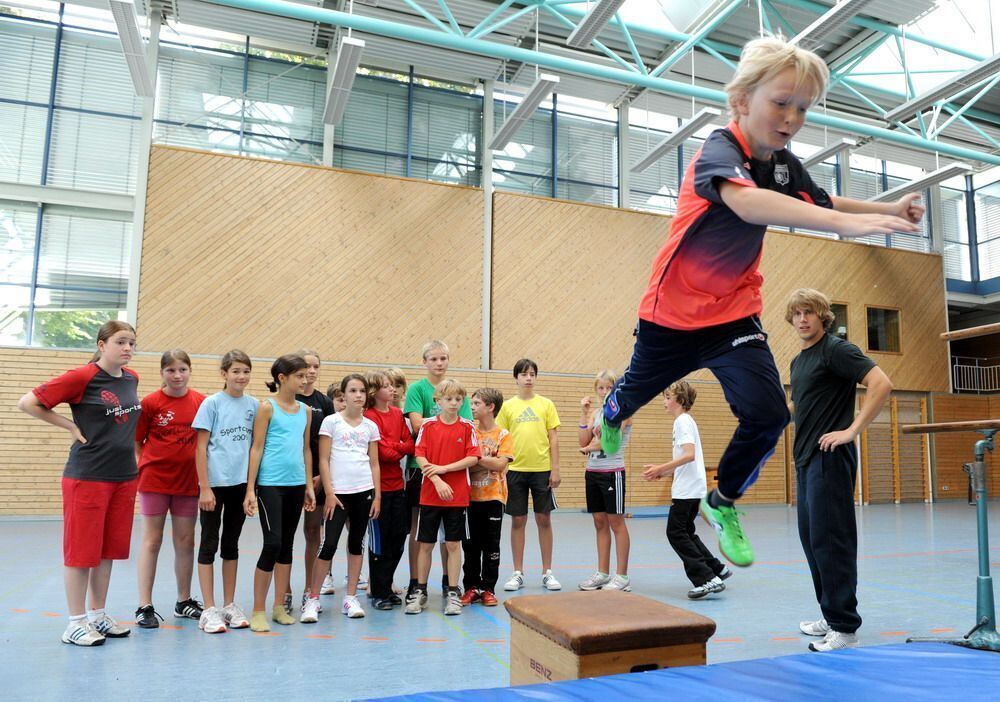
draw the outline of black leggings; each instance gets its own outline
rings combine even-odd
[[[272,572],[275,564],[291,565],[294,538],[304,503],[305,485],[295,486],[257,486],[257,499],[260,519],[263,535],[263,548],[256,567],[264,572]]]
[[[211,511],[200,510],[201,537],[197,563],[207,565],[213,564],[216,553],[219,549],[220,539],[220,526],[222,531],[221,546],[221,559],[226,560],[237,560],[239,554],[238,543],[246,517],[243,506],[246,493],[246,483],[237,485],[212,488],[216,501],[215,508]]]
[[[329,561],[333,559],[345,522],[348,522],[348,553],[352,555],[363,555],[364,538],[368,525],[370,511],[374,497],[374,488],[363,492],[350,494],[336,494],[337,498],[344,507],[337,507],[330,519],[324,521],[324,530],[318,558],[322,560]]]

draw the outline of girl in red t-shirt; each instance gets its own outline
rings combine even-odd
[[[64,643],[85,646],[104,645],[106,637],[126,637],[131,631],[106,614],[105,607],[113,561],[128,559],[136,490],[136,468],[133,438],[141,409],[137,395],[138,375],[126,367],[136,349],[135,329],[126,322],[111,320],[100,326],[97,337],[97,352],[89,364],[71,370],[35,388],[20,399],[17,407],[28,414],[69,432],[73,440],[62,478],[64,528],[63,547],[65,574],[64,580],[70,621],[61,639]],[[72,419],[53,410],[61,403],[69,404]]]
[[[164,352],[160,360],[161,388],[143,398],[141,415],[135,434],[135,448],[139,472],[138,492],[143,523],[143,534],[138,563],[139,606],[135,613],[136,623],[143,628],[158,628],[158,616],[152,604],[152,594],[158,555],[162,541],[167,512],[171,515],[177,594],[174,616],[199,620],[203,606],[190,595],[193,569],[195,522],[198,515],[199,485],[195,463],[197,433],[192,424],[205,395],[188,388],[191,372],[191,361],[186,351],[175,349]]]

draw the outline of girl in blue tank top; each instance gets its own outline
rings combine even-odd
[[[254,580],[254,602],[250,628],[255,631],[270,631],[265,605],[273,574],[276,589],[270,618],[282,625],[294,624],[296,620],[284,606],[284,594],[289,588],[294,537],[302,510],[311,511],[315,508],[315,497],[311,476],[311,453],[308,440],[311,420],[309,408],[294,398],[307,383],[307,363],[302,356],[292,354],[279,357],[271,366],[272,382],[266,384],[276,397],[261,401],[254,425],[244,509],[249,517],[259,512],[263,538],[262,552],[257,564]]]

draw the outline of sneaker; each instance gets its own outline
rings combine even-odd
[[[345,596],[343,600],[342,611],[348,618],[363,618],[365,613],[357,597],[355,596]]]
[[[335,594],[335,580],[332,574],[328,573],[325,577],[320,590],[320,595],[331,595]]]
[[[244,612],[234,601],[223,607],[222,612],[223,619],[228,627],[232,629],[240,629],[249,627],[250,623],[247,618]]]
[[[80,646],[99,646],[105,644],[106,638],[96,629],[92,623],[83,618],[79,620],[71,620],[68,625],[61,638],[63,643],[72,644]]]
[[[744,567],[752,565],[754,558],[753,550],[743,531],[739,518],[740,513],[733,507],[720,506],[716,509],[709,505],[707,498],[702,498],[700,505],[700,511],[704,520],[715,529],[718,537],[721,552],[733,565]]]
[[[687,596],[691,600],[701,599],[710,594],[717,593],[724,591],[726,586],[719,577],[715,577],[707,582],[688,591]]]
[[[498,600],[496,596],[492,591],[485,590],[481,592],[481,597],[480,601],[483,606],[489,607],[493,607],[498,605]]]
[[[199,621],[203,611],[203,605],[192,598],[183,601],[179,601],[175,604],[174,617],[193,619]]]
[[[262,611],[253,611],[251,616],[250,625],[250,629],[254,632],[268,632],[271,630],[267,620],[266,612]]]
[[[399,594],[394,593],[387,598],[393,607],[398,607],[402,605],[403,601]]]
[[[418,590],[414,590],[407,595],[405,602],[405,613],[409,615],[412,614],[420,614],[423,609],[422,603],[421,602],[423,593]]]
[[[839,632],[830,630],[823,640],[809,644],[809,650],[816,652],[824,652],[856,647],[858,644],[858,637],[854,634]]]
[[[620,448],[622,436],[621,428],[607,425],[603,412],[601,410],[599,420],[601,449],[605,454],[609,455],[617,453]]]
[[[552,573],[551,569],[544,572],[542,579],[542,584],[545,589],[552,591],[557,591],[562,589],[562,586]]]
[[[109,638],[123,638],[129,636],[131,632],[130,629],[117,623],[112,617],[105,613],[92,623],[97,632],[103,636]]]
[[[137,625],[141,628],[151,629],[160,627],[158,619],[162,622],[163,618],[155,610],[152,604],[140,607],[135,612],[135,620]]]
[[[205,609],[199,619],[199,628],[209,634],[220,633],[225,633],[227,629],[226,623],[223,612],[216,607],[210,607]]]
[[[825,618],[821,618],[820,620],[812,621],[804,621],[800,622],[799,627],[800,631],[804,634],[810,636],[824,637],[829,634],[831,630]]]
[[[481,599],[481,592],[475,588],[469,588],[460,596],[459,601],[462,606],[469,606]]]
[[[444,610],[444,614],[448,616],[458,615],[462,614],[462,602],[458,592],[454,590],[450,592],[449,591]]]
[[[390,598],[374,598],[372,601],[372,607],[377,610],[384,611],[388,611],[392,610],[394,606]]]
[[[283,606],[289,616],[291,616],[293,611],[293,599],[292,594],[289,592],[285,594],[283,602]]]
[[[616,574],[611,580],[600,589],[605,590],[616,590],[626,592],[631,592],[632,588],[631,588],[629,576]]]
[[[287,608],[283,605],[272,607],[271,617],[273,621],[279,624],[288,626],[296,623],[296,619],[291,614]]]
[[[515,570],[509,580],[504,585],[504,591],[516,591],[524,587],[524,581],[523,572]]]
[[[586,579],[578,584],[578,589],[585,591],[592,591],[600,589],[611,581],[611,576],[597,571]]]
[[[723,569],[716,575],[719,579],[724,581],[728,579],[733,576],[733,571],[727,566],[723,565]]]
[[[317,623],[320,610],[319,597],[309,597],[303,606],[302,613],[300,617],[300,623]]]

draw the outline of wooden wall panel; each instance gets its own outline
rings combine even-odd
[[[906,434],[899,432],[896,426],[899,455],[899,484],[897,488],[900,502],[924,502],[929,496],[926,441],[926,435]],[[897,398],[897,415],[898,425],[926,422],[923,412],[924,399],[918,396],[899,394]]]
[[[890,503],[894,501],[893,462],[891,411],[888,402],[876,419],[872,422],[864,433],[865,437],[862,443],[862,462],[866,467],[866,502],[873,504]]]
[[[935,433],[933,441],[936,475],[934,499],[967,499],[969,478],[962,470],[963,465],[974,460],[974,444],[983,436],[976,432]],[[969,421],[1000,416],[998,399],[987,396],[935,394],[932,398],[932,416],[934,422]],[[995,467],[999,465],[995,454],[988,454],[986,461],[990,495],[997,496],[1000,486]]]
[[[401,359],[419,363],[413,352],[428,338],[448,338],[456,366],[479,367],[481,358],[482,192],[476,189],[383,177],[288,163],[241,158],[154,145],[150,163],[137,326],[148,349],[183,345],[192,352],[214,354],[236,346],[254,355],[277,356],[309,343],[326,356],[378,363]]]

